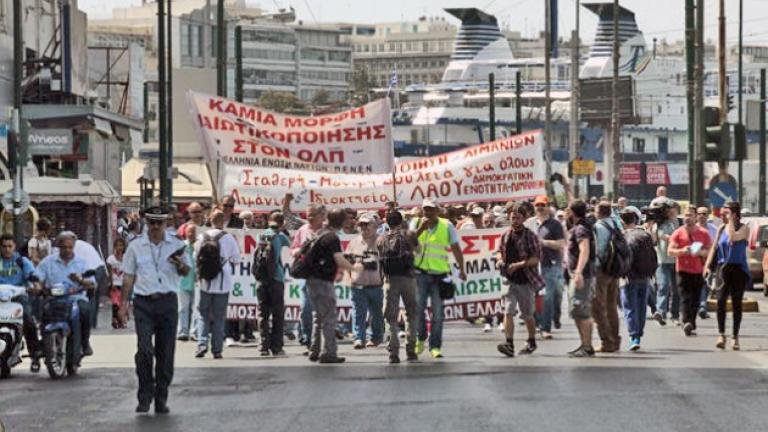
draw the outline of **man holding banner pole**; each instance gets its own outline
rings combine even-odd
[[[425,311],[427,304],[427,299],[430,299],[432,316],[429,344],[430,352],[433,358],[443,358],[441,350],[444,313],[440,287],[441,283],[451,282],[451,266],[449,260],[448,250],[450,249],[460,269],[459,276],[463,282],[467,279],[464,269],[464,261],[457,230],[448,220],[438,217],[439,209],[435,202],[425,198],[422,205],[425,218],[415,219],[415,229],[419,244],[415,254],[414,264],[416,269],[417,291],[417,338],[415,350],[417,355],[423,352],[427,337],[426,316]]]

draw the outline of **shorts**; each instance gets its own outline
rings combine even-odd
[[[503,297],[505,305],[505,314],[508,315],[515,316],[519,306],[520,318],[524,320],[533,319],[534,317],[535,305],[535,290],[532,285],[526,284],[522,285],[510,283],[508,286],[508,292]]]
[[[568,288],[569,310],[570,317],[576,320],[586,320],[592,318],[592,299],[594,294],[595,284],[595,278],[585,278],[583,289],[576,289],[575,282],[573,279],[570,280]]]

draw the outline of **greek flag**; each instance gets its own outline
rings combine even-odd
[[[390,80],[390,84],[387,92],[387,96],[388,98],[391,93],[392,89],[398,85],[398,77],[397,72],[393,69]]]

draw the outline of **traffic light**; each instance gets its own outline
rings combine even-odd
[[[747,158],[747,150],[746,129],[743,124],[733,124],[733,131],[734,159],[738,161],[739,160],[743,160]]]
[[[731,140],[730,139],[730,126],[727,122],[722,124],[720,122],[720,109],[715,107],[704,107],[704,124],[705,130],[704,159],[707,161],[722,161],[730,159]]]

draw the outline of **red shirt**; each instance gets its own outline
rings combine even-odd
[[[696,226],[690,236],[687,227],[683,226],[674,231],[669,240],[670,244],[674,243],[679,248],[685,248],[695,242],[701,242],[704,248],[711,247],[711,239],[706,229]],[[696,274],[703,274],[705,258],[700,256],[696,256],[685,254],[677,257],[676,268],[677,272]]]

